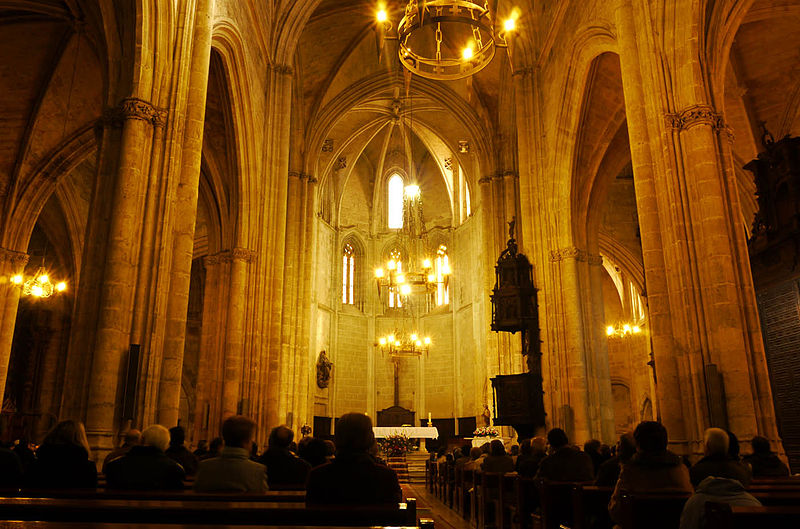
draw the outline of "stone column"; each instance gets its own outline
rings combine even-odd
[[[166,325],[164,338],[158,398],[158,423],[168,426],[176,425],[178,420],[189,291],[198,195],[207,91],[210,62],[213,10],[214,0],[200,0],[196,4],[191,66],[189,76],[188,93],[179,182],[177,187],[174,206],[174,221],[172,235],[172,264],[166,314]]]
[[[0,396],[4,392],[8,369],[21,289],[10,282],[10,278],[23,272],[29,258],[27,254],[0,247],[0,306],[3,310],[0,314]]]
[[[223,350],[224,363],[221,419],[239,413],[239,403],[241,399],[241,385],[244,377],[243,372],[245,309],[248,295],[248,265],[254,258],[254,251],[242,248],[235,248],[229,253],[230,265],[230,281],[224,349]]]
[[[122,120],[122,134],[116,184],[112,198],[112,215],[109,223],[105,267],[101,284],[100,307],[90,372],[86,422],[86,428],[92,448],[107,449],[112,446],[119,381],[123,372],[122,361],[129,344],[133,294],[135,287],[139,257],[140,220],[143,208],[148,157],[141,154],[149,152],[154,124],[158,114],[151,104],[138,98],[125,99],[116,112],[116,119]]]

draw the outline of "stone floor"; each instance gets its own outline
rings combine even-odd
[[[406,498],[417,498],[417,510],[419,518],[430,518],[434,520],[434,525],[436,529],[471,529],[470,524],[451,509],[426,490],[424,483],[413,483],[409,484],[401,484]]]

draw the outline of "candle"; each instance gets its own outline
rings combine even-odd
[[[432,416],[430,411],[428,414],[428,424],[430,427],[432,420]]]

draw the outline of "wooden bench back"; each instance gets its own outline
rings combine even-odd
[[[770,506],[754,507],[741,507],[731,506],[725,503],[707,502],[705,506],[707,529],[747,529],[758,528],[781,529],[792,529],[800,527],[800,505],[774,507]]]
[[[680,517],[685,503],[690,496],[683,493],[667,493],[663,494],[645,494],[639,495],[623,494],[621,500],[621,517],[620,524],[623,529],[674,529],[679,527]]]

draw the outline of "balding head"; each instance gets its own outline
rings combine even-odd
[[[358,413],[349,413],[342,416],[336,424],[335,439],[337,454],[367,453],[374,441],[374,437],[371,419],[366,415]]]
[[[154,447],[164,452],[168,448],[170,439],[169,431],[164,427],[160,425],[152,425],[144,430],[142,433],[142,445]]]
[[[293,431],[286,426],[283,425],[276,427],[271,431],[268,441],[269,448],[275,448],[288,449],[293,440]]]
[[[129,446],[127,447],[139,445],[141,441],[142,432],[137,429],[131,429],[125,434],[124,439],[124,446]]]
[[[728,452],[729,444],[729,438],[726,432],[719,428],[710,428],[705,431],[704,437],[705,451],[706,456],[726,457]]]

